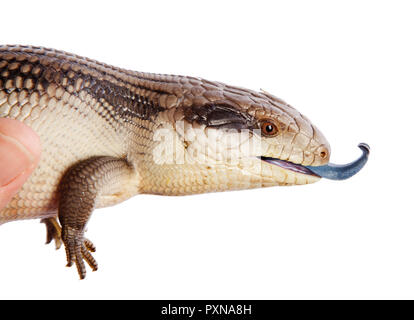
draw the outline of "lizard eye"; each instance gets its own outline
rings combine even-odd
[[[261,131],[263,135],[268,136],[273,136],[277,134],[278,133],[278,129],[276,125],[273,123],[267,120],[261,123]]]

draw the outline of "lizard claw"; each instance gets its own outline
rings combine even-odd
[[[65,247],[67,259],[67,266],[70,267],[75,263],[77,267],[78,272],[80,279],[84,279],[86,275],[86,270],[84,262],[85,260],[92,270],[95,271],[98,269],[98,265],[91,253],[96,251],[96,249],[92,242],[83,236],[83,231],[79,231],[69,227],[65,228],[62,236]]]
[[[62,243],[61,232],[61,228],[56,218],[45,218],[40,220],[40,222],[45,224],[47,233],[46,244],[49,244],[53,239],[55,242],[56,250],[57,250],[61,247]]]

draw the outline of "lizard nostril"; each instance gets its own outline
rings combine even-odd
[[[321,146],[318,150],[319,156],[322,160],[327,159],[329,157],[329,153],[328,149],[324,146]]]

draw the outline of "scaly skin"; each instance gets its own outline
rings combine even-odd
[[[308,166],[319,166],[329,162],[329,144],[317,128],[305,117],[285,102],[265,92],[256,92],[198,78],[144,73],[120,69],[67,53],[43,48],[19,46],[0,46],[0,117],[22,120],[39,134],[42,145],[42,156],[39,166],[21,190],[0,213],[0,223],[23,219],[41,218],[48,226],[48,242],[53,238],[59,243],[60,239],[59,225],[54,220],[57,216],[62,226],[62,239],[65,245],[69,264],[76,263],[81,278],[85,277],[84,259],[94,270],[98,267],[90,254],[94,247],[83,235],[86,224],[94,208],[113,205],[140,193],[149,193],[167,195],[181,195],[250,188],[311,183],[319,180],[318,176],[289,170],[263,161],[259,157],[270,157]],[[274,134],[263,135],[263,124],[270,122],[276,129]]]

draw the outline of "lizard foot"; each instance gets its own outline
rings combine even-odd
[[[56,218],[45,218],[40,220],[40,222],[45,224],[46,228],[47,235],[46,240],[46,244],[49,244],[53,239],[55,242],[56,250],[58,250],[61,246],[62,242],[61,233],[61,228]]]
[[[84,262],[85,260],[94,272],[98,269],[98,265],[96,261],[93,257],[91,253],[96,251],[96,249],[92,242],[83,236],[83,231],[76,230],[67,226],[63,231],[62,238],[65,245],[67,260],[67,266],[71,267],[75,261],[77,267],[78,273],[81,279],[84,279],[86,275],[86,270]]]

